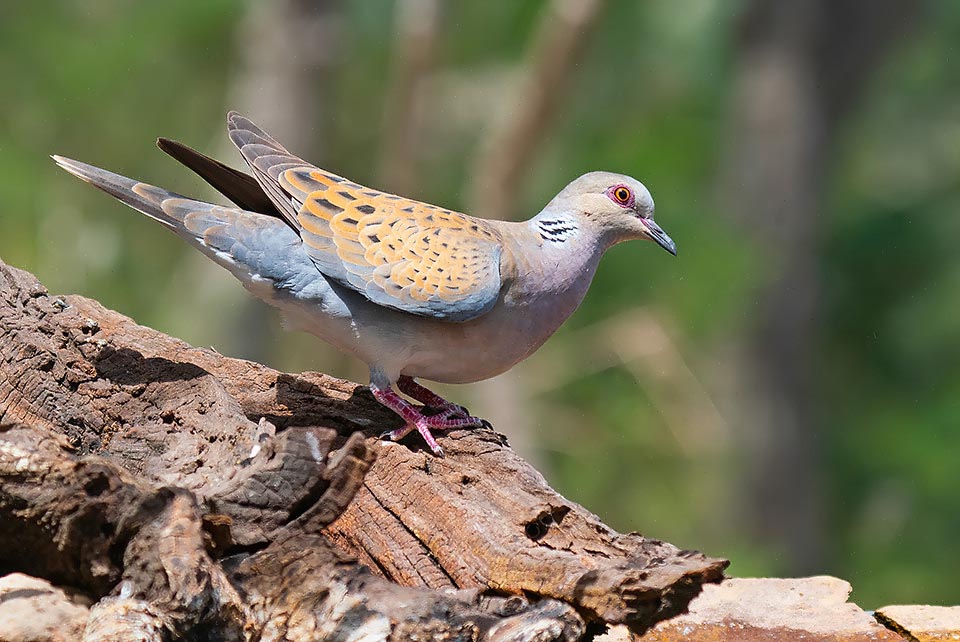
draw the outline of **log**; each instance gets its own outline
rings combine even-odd
[[[200,639],[214,630],[218,639],[308,640],[361,630],[367,639],[576,640],[603,630],[607,624],[627,624],[637,633],[683,610],[705,582],[719,582],[727,562],[635,534],[618,534],[582,507],[551,490],[542,476],[511,451],[503,435],[488,429],[455,431],[442,436],[447,458],[437,459],[415,442],[383,443],[376,435],[398,426],[398,419],[374,401],[365,387],[317,373],[288,374],[188,344],[143,326],[82,296],[51,296],[32,275],[0,263],[0,573],[21,572],[81,591],[92,603],[84,639]]]

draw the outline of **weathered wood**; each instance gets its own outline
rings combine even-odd
[[[683,609],[702,583],[720,580],[725,563],[635,534],[619,535],[581,507],[558,495],[491,430],[458,431],[440,437],[449,456],[442,460],[420,450],[419,443],[381,443],[375,435],[398,424],[397,418],[374,402],[364,387],[316,373],[288,374],[189,345],[140,325],[81,296],[51,297],[30,274],[0,264],[0,425],[23,424],[0,435],[0,521],[0,567],[82,587],[93,599],[110,598],[94,606],[87,632],[112,630],[117,613],[159,615],[158,635],[184,634],[198,627],[242,622],[235,635],[296,640],[301,632],[345,626],[344,613],[363,613],[396,640],[402,631],[490,639],[527,639],[539,630],[548,639],[576,639],[586,623],[625,622],[639,630]],[[42,456],[53,473],[24,477],[12,452]],[[164,548],[159,534],[174,532],[190,553]],[[455,596],[424,589],[456,589]]]
[[[379,444],[378,459],[353,503],[328,530],[338,544],[398,583],[438,588],[475,587],[548,596],[574,604],[590,618],[609,622],[656,621],[680,612],[700,588],[701,581],[723,567],[698,554],[634,534],[624,535],[615,532],[593,515],[549,488],[543,477],[507,448],[502,437],[491,431],[458,434],[443,443],[447,458],[441,460],[398,444]]]
[[[98,602],[87,626],[86,638],[101,640],[140,639],[133,631],[165,631],[174,636],[184,636],[200,623],[212,623],[222,630],[226,639],[241,639],[245,607],[221,568],[206,553],[198,503],[188,490],[170,487],[149,487],[109,462],[96,457],[75,458],[59,435],[42,428],[18,424],[4,426],[0,443],[0,506],[4,511],[2,542],[14,550],[4,551],[4,561],[34,575],[84,588],[99,597],[118,587],[119,599]]]
[[[88,589],[95,595],[105,595],[110,585],[116,588],[91,608],[83,640],[109,641],[178,639],[215,629],[219,640],[244,640],[255,634],[259,639],[312,640],[323,634],[363,631],[377,639],[408,640],[414,631],[425,639],[534,639],[542,631],[552,632],[547,639],[574,640],[583,632],[583,621],[570,606],[549,599],[506,618],[490,606],[420,589],[402,588],[371,574],[316,533],[337,514],[337,498],[353,492],[370,457],[361,439],[352,439],[325,467],[328,489],[313,507],[280,531],[275,540],[262,551],[217,562],[210,557],[199,505],[190,490],[168,487],[153,488],[140,483],[111,463],[94,456],[79,458],[69,453],[61,438],[45,429],[18,424],[5,426],[0,444],[0,507],[15,513],[2,523],[20,534],[4,533],[4,540],[17,543],[24,570]]]

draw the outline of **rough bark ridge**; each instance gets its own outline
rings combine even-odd
[[[603,628],[604,623],[626,623],[638,631],[683,610],[704,582],[719,581],[726,563],[634,534],[617,534],[590,513],[551,490],[541,476],[509,450],[502,435],[489,430],[457,431],[443,436],[447,459],[437,459],[411,444],[383,444],[374,436],[397,425],[397,419],[374,402],[364,387],[315,373],[291,375],[198,348],[144,327],[81,296],[51,297],[33,276],[0,264],[0,574],[18,571],[79,589],[92,600],[84,639],[231,639],[256,640],[353,639],[575,640]]]

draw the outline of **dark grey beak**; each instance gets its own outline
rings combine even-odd
[[[677,255],[677,248],[675,243],[664,230],[651,219],[641,219],[642,223],[645,227],[649,237],[652,240],[668,252],[675,256]]]

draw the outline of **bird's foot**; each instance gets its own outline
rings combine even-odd
[[[416,429],[435,455],[442,458],[444,454],[442,447],[438,444],[431,431],[436,430],[447,430],[480,426],[487,423],[483,420],[475,417],[461,418],[446,418],[440,415],[421,415],[416,420],[407,423],[404,427],[382,433],[381,438],[397,441],[403,438]]]
[[[431,406],[424,406],[432,411],[428,416],[439,417],[450,419],[462,418],[465,419],[473,418],[465,407],[451,402],[446,402],[445,404],[437,407]]]
[[[398,378],[397,386],[400,391],[434,411],[431,415],[438,415],[450,418],[471,418],[470,412],[463,406],[449,401],[420,384],[413,377],[402,375]]]
[[[445,430],[490,425],[481,418],[470,416],[463,407],[444,400],[436,414],[424,414],[421,409],[400,397],[397,393],[388,388],[381,388],[371,383],[370,389],[375,398],[382,404],[401,416],[407,422],[404,427],[383,433],[380,438],[387,438],[393,441],[398,441],[416,429],[435,455],[443,458],[444,452],[433,436],[431,430]]]
[[[427,415],[431,417],[440,417],[455,420],[468,420],[468,426],[482,427],[488,429],[493,429],[492,424],[484,418],[473,416],[469,413],[468,409],[463,406],[449,402],[448,405],[442,408],[435,414]]]

